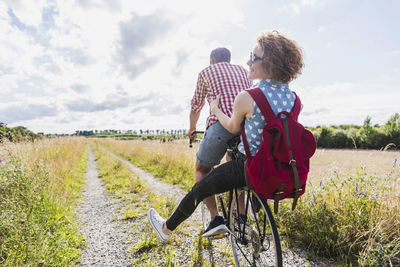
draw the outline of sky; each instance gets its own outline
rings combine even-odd
[[[255,46],[257,36],[264,32],[276,30],[295,40],[303,50],[305,66],[301,75],[289,85],[301,98],[304,107],[298,120],[306,126],[350,124],[362,125],[366,117],[370,115],[372,124],[383,124],[400,109],[400,20],[398,15],[400,1],[352,0],[205,0],[199,1],[171,0],[0,0],[0,122],[6,123],[8,127],[24,126],[35,132],[54,133],[73,133],[77,130],[90,130],[189,129],[190,102],[195,89],[198,73],[208,65],[211,50],[217,47],[228,47],[232,54],[231,63],[245,66],[250,52]],[[209,106],[205,104],[197,128],[204,131]]]

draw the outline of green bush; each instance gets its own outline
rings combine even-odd
[[[26,128],[22,126],[12,127],[14,128],[8,128],[6,124],[1,122],[0,123],[0,144],[2,141],[2,139],[7,139],[11,142],[27,141],[34,141],[34,140],[42,137],[42,135],[39,135],[34,133]]]
[[[323,148],[350,148],[373,149],[397,148],[400,148],[400,115],[396,112],[383,126],[375,125],[371,125],[371,117],[367,116],[364,122],[363,126],[346,125],[332,126],[328,127],[324,126],[319,126],[315,128],[309,128],[315,135],[318,147]]]

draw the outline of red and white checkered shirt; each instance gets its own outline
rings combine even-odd
[[[205,103],[206,96],[208,103],[215,99],[217,95],[221,95],[220,100],[220,110],[229,117],[231,117],[233,110],[233,105],[235,97],[243,90],[251,87],[252,83],[247,76],[248,75],[247,71],[244,67],[237,65],[233,65],[226,62],[221,62],[209,66],[201,71],[198,77],[196,89],[193,97],[191,101],[191,109],[196,112],[200,112]],[[217,117],[210,111],[210,115],[207,119],[207,128],[212,124],[218,121]]]

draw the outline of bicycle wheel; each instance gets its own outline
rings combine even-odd
[[[238,204],[239,198],[237,193],[233,198],[229,214],[229,224],[231,232],[230,241],[232,246],[234,259],[238,267],[247,266],[282,266],[282,255],[279,235],[277,230],[275,221],[272,213],[266,201],[260,198],[252,191],[242,192],[246,194],[246,200],[242,202],[244,207],[239,213]],[[247,205],[247,213],[245,212]]]

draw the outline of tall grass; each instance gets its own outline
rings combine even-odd
[[[400,208],[399,177],[395,178],[390,175],[383,177],[369,176],[361,169],[353,175],[333,177],[318,184],[309,184],[307,192],[294,212],[291,211],[291,204],[288,200],[277,218],[280,226],[280,232],[288,237],[293,242],[307,247],[318,255],[338,259],[339,263],[346,265],[379,266],[400,266]]]
[[[4,143],[0,148],[1,161],[0,166],[0,265],[9,266],[71,266],[78,262],[81,254],[80,248],[84,245],[83,237],[79,234],[73,211],[84,184],[84,175],[86,170],[87,154],[85,139],[79,138],[60,138],[58,139],[46,139],[30,143],[22,143],[18,144]]]
[[[189,190],[195,183],[194,173],[195,155],[197,148],[189,149],[187,141],[178,140],[170,143],[161,143],[157,141],[140,141],[136,140],[128,141],[119,141],[108,139],[97,139],[97,141],[114,152],[128,160],[137,166],[150,172],[155,176],[169,183],[178,185],[184,190]]]

